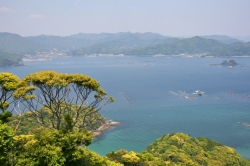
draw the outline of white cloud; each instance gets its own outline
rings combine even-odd
[[[0,12],[14,12],[14,10],[7,7],[1,7],[0,10]]]
[[[43,19],[45,17],[42,15],[36,14],[33,14],[29,15],[29,18],[32,19]]]

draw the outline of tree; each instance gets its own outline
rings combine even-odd
[[[156,157],[160,158],[166,162],[173,165],[190,165],[194,166],[205,165],[214,165],[218,166],[233,165],[242,166],[249,165],[247,161],[242,158],[236,151],[236,150],[227,146],[221,144],[215,141],[205,138],[200,137],[198,138],[193,138],[187,134],[181,133],[173,133],[171,134],[167,134],[156,140],[145,149],[142,153],[149,153]]]
[[[82,144],[88,145],[92,139],[91,133],[84,130],[77,132],[70,132],[64,133],[59,130],[41,129],[43,130],[38,130],[35,134],[29,135],[20,135],[14,137],[15,143],[15,165],[31,165],[42,166],[46,165],[51,166],[58,166],[62,165],[67,166],[102,166],[122,166],[122,164],[116,163],[109,160],[108,159],[88,150],[88,148],[79,146],[77,145]]]
[[[81,155],[83,148],[77,145],[81,145],[82,144],[89,145],[92,139],[92,134],[84,130],[80,132],[72,132],[64,133],[61,131],[57,130],[43,129],[39,129],[35,134],[29,135],[20,135],[14,137],[15,143],[15,154],[16,158],[15,159],[16,165],[42,165],[40,166],[47,165],[73,165],[80,162],[83,156]]]
[[[115,152],[113,151],[110,153],[109,153],[106,155],[109,160],[124,164],[124,166],[156,166],[154,165],[161,166],[165,166],[166,164],[164,161],[159,158],[154,157],[152,154],[148,153],[136,153],[132,151],[128,152],[127,150],[121,149]]]
[[[58,73],[54,71],[41,71],[43,72],[38,72],[28,75],[22,79],[18,89],[15,91],[14,96],[17,99],[21,99],[26,109],[27,108],[36,115],[38,121],[48,128],[55,129],[63,129],[71,132],[74,128],[79,127],[83,128],[87,126],[86,119],[92,115],[97,112],[109,103],[114,101],[114,97],[108,97],[105,91],[101,88],[99,83],[95,80],[87,75],[81,74],[70,74]],[[45,122],[45,116],[49,116],[49,120]],[[39,109],[42,107],[48,110],[46,114],[43,109]]]
[[[14,142],[13,138],[14,134],[14,130],[5,123],[3,124],[0,119],[0,164],[1,166],[10,165],[8,164],[12,162],[12,149]]]
[[[7,122],[9,117],[12,115],[11,112],[6,110],[8,109],[10,104],[14,102],[12,99],[13,92],[17,89],[18,85],[18,84],[20,80],[17,76],[11,73],[5,72],[1,72],[0,75],[0,109],[1,111],[0,116],[0,120],[3,122]]]

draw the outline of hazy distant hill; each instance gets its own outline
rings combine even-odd
[[[226,47],[228,48],[222,50],[218,52],[213,53],[210,55],[219,56],[250,56],[250,42],[246,43],[238,43],[230,45],[230,47]]]
[[[52,49],[63,50],[71,49],[76,49],[90,47],[92,46],[96,48],[97,47],[105,48],[106,49],[115,48],[114,50],[121,48],[132,48],[136,48],[144,46],[157,44],[162,42],[170,37],[152,33],[133,33],[127,32],[125,33],[121,33],[111,34],[107,33],[95,34],[87,34],[81,33],[74,35],[64,37],[56,36],[51,36],[43,35],[28,37],[22,37],[18,35],[9,33],[0,33],[0,50],[11,52],[20,53],[30,53],[38,51],[48,51]]]
[[[73,55],[96,54],[117,54],[122,53],[138,48],[156,45],[162,43],[178,41],[179,40],[178,38],[174,38],[162,36],[157,34],[149,33],[118,33],[116,34],[111,34],[107,35],[106,33],[106,38],[104,38],[100,39],[100,42],[94,45],[88,47],[84,47],[73,52],[72,53]]]
[[[200,37],[196,36],[196,37],[180,39],[181,38],[175,38],[154,33],[139,33],[121,32],[113,34],[109,33],[93,34],[89,34],[81,33],[65,37],[41,35],[30,37],[22,37],[16,34],[6,33],[0,33],[0,50],[5,52],[18,53],[21,55],[26,53],[33,54],[38,51],[62,50],[66,50],[69,54],[74,55],[97,54],[116,54],[139,55],[144,55],[165,54],[169,55],[186,53],[190,54],[205,53],[217,56],[237,56],[250,55],[249,43],[243,43],[236,39],[227,36],[219,35],[206,36]]]
[[[208,36],[201,36],[202,38],[211,39],[217,40],[225,44],[232,44],[234,43],[243,42],[237,39],[233,38],[232,38],[228,36],[222,35],[210,35]]]
[[[73,38],[84,39],[96,41],[96,40],[100,40],[108,38],[112,36],[114,34],[108,33],[102,33],[98,34],[92,33],[80,33],[73,35],[67,37]]]
[[[186,53],[189,54],[196,54],[207,53],[208,55],[221,56],[235,56],[250,55],[247,43],[243,43],[236,39],[231,38],[227,36],[220,36],[218,35],[202,37],[196,36],[197,37],[187,38],[182,39],[160,36],[155,36],[155,34],[125,34],[115,34],[117,35],[106,34],[101,37],[107,36],[99,40],[103,42],[101,42],[90,46],[77,49],[70,54],[74,55],[97,54],[115,54],[138,55],[153,55],[158,54],[173,55]],[[212,37],[214,39],[208,39]]]
[[[234,36],[233,38],[237,39],[241,41],[248,42],[250,42],[250,36]]]
[[[31,41],[27,40],[27,39],[16,34],[6,33],[0,33],[0,50],[8,52],[19,53],[28,53],[38,51],[46,50],[46,48],[41,45],[34,43]]]
[[[125,38],[131,37],[135,37],[143,39],[162,39],[169,38],[168,36],[164,36],[159,34],[153,33],[147,32],[149,33],[138,33],[124,32],[121,32],[113,34],[111,33],[102,33],[98,34],[90,33],[91,34],[81,33],[69,36],[67,37],[76,38],[91,40],[109,40],[109,41],[114,40]]]
[[[196,36],[197,37],[188,38],[180,40],[174,42],[161,44],[149,47],[146,47],[133,50],[126,52],[126,54],[137,55],[146,55],[163,54],[167,55],[178,54],[187,53],[189,54],[206,53],[216,52],[226,48],[228,46],[216,40],[211,39],[207,39]]]
[[[64,37],[57,36],[53,36],[39,35],[41,36],[27,37],[26,40],[28,41],[36,44],[39,45],[48,50],[55,49],[62,50],[73,49],[77,49],[83,47],[89,46],[90,45],[94,43],[90,40],[78,38]]]

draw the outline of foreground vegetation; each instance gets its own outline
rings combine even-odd
[[[46,165],[53,166],[70,165],[81,166],[143,166],[188,165],[193,166],[204,165],[211,166],[215,165],[222,166],[245,166],[250,165],[249,161],[245,160],[232,148],[220,144],[207,138],[193,138],[188,135],[182,133],[168,134],[158,139],[151,144],[141,153],[126,150],[122,149],[115,152],[113,151],[109,153],[104,157],[88,149],[93,139],[93,134],[89,131],[96,128],[102,123],[102,116],[97,112],[107,104],[114,101],[113,97],[108,97],[105,91],[101,89],[99,83],[91,77],[81,74],[69,74],[57,73],[53,71],[43,71],[27,75],[21,80],[16,76],[10,73],[0,73],[0,157],[0,166],[6,166],[23,165],[42,166]],[[12,111],[10,105],[15,105]],[[14,110],[17,115],[11,115]]]

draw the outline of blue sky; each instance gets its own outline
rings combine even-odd
[[[0,32],[6,32],[15,33],[24,36],[33,36],[42,34],[49,35],[66,36],[79,33],[100,33],[105,32],[109,33],[126,32],[141,32],[139,33],[149,32],[158,33],[163,35],[174,36],[216,35],[241,36],[250,36],[250,0],[0,0]]]

